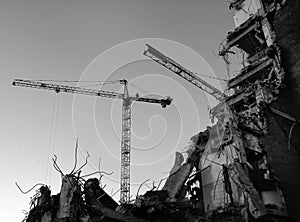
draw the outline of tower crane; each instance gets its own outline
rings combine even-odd
[[[97,96],[109,98],[121,99],[123,100],[122,111],[122,128],[121,151],[121,168],[120,191],[120,203],[128,203],[130,200],[130,170],[131,130],[131,106],[132,102],[140,102],[155,103],[159,104],[164,108],[172,103],[172,98],[168,97],[162,99],[141,97],[137,96],[129,96],[127,84],[128,84],[128,81],[124,79],[119,81],[120,84],[124,85],[124,89],[123,93],[119,93],[102,90],[96,90],[92,89],[73,86],[68,86],[29,80],[14,79],[12,83],[13,86],[29,87],[32,88],[48,90],[52,90],[58,93],[62,92],[80,94],[84,95]]]
[[[179,64],[172,59],[168,57],[147,43],[146,45],[148,48],[142,53],[153,60],[181,77],[190,82],[202,90],[206,92],[215,98],[219,101],[223,101],[226,97],[226,95],[219,90],[202,79],[198,77],[196,73],[190,71]]]

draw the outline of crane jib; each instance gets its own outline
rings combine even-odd
[[[165,67],[193,84],[202,90],[206,92],[215,98],[220,101],[224,100],[226,97],[226,95],[216,88],[197,76],[197,74],[192,72],[188,70],[172,59],[166,56],[162,53],[153,47],[148,44],[145,45],[149,48],[142,53],[145,55],[150,58],[154,61]]]

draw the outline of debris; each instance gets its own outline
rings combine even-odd
[[[87,206],[91,206],[90,207],[95,205],[106,206],[106,207],[111,209],[114,210],[118,207],[118,205],[99,185],[99,180],[95,178],[91,178],[86,181],[84,185],[84,189],[85,199]]]
[[[185,190],[184,186],[195,165],[199,159],[200,151],[199,149],[195,148],[187,159],[185,163],[178,168],[178,170],[170,174],[162,190],[164,190],[168,191],[168,195],[171,200],[178,199],[181,193],[185,191]],[[174,168],[175,167],[171,168],[174,169]]]

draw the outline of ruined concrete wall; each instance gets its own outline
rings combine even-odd
[[[299,221],[300,215],[300,194],[299,190],[300,186],[300,124],[294,126],[290,139],[291,145],[288,150],[288,143],[290,130],[293,123],[279,116],[267,111],[268,133],[263,139],[263,143],[270,159],[270,163],[275,173],[279,180],[285,194],[288,207],[289,214],[293,221]],[[300,115],[300,15],[300,1],[296,0],[289,0],[283,8],[276,12],[273,23],[276,36],[276,42],[282,51],[282,64],[286,73],[285,78],[285,88],[281,90],[278,99],[272,106],[277,108],[299,119]]]
[[[284,93],[291,94],[296,105],[291,108],[290,112],[297,113],[299,119],[300,115],[300,15],[300,2],[296,0],[288,0],[283,8],[277,11],[275,15],[273,24],[276,37],[276,41],[282,51],[282,59],[284,68],[287,73],[286,80],[287,90],[284,91]],[[288,97],[285,98],[288,99]]]
[[[299,190],[300,184],[300,158],[299,153],[296,152],[294,145],[298,144],[298,147],[300,143],[296,133],[299,135],[299,129],[294,128],[293,132],[293,136],[291,141],[291,150],[288,149],[288,134],[291,126],[290,122],[272,114],[268,111],[267,116],[268,126],[269,130],[267,135],[263,139],[263,144],[269,158],[269,162],[276,176],[279,180],[286,198],[286,204],[287,202],[289,216],[295,220],[292,221],[298,221],[294,218],[300,218],[300,194]]]

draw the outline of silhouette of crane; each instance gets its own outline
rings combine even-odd
[[[36,81],[29,80],[15,79],[12,83],[12,85],[17,86],[48,90],[52,90],[58,93],[62,92],[79,94],[86,95],[103,97],[123,100],[122,111],[122,128],[121,151],[121,166],[120,193],[120,203],[128,203],[130,200],[130,166],[131,134],[131,106],[132,102],[138,102],[155,103],[160,104],[164,109],[166,106],[171,104],[172,100],[170,97],[165,97],[161,99],[145,97],[135,96],[129,96],[128,87],[127,88],[128,81],[124,79],[119,81],[120,84],[124,85],[124,91],[122,94],[114,92],[102,90],[98,90],[80,87],[61,85]]]

